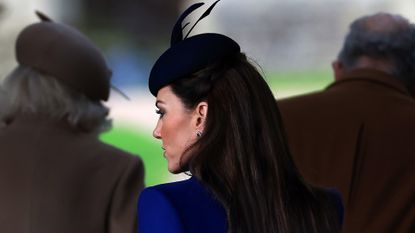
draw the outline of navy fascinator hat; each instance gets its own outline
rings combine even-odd
[[[240,52],[240,46],[233,40],[225,35],[214,33],[204,33],[189,37],[188,36],[197,23],[202,19],[209,15],[211,11],[219,1],[218,0],[209,7],[195,23],[183,39],[183,30],[189,23],[182,26],[183,20],[192,12],[204,4],[205,3],[198,3],[191,5],[188,9],[184,11],[178,19],[172,31],[170,48],[165,51],[158,59],[155,63],[151,71],[149,79],[149,88],[152,95],[157,96],[158,91],[163,87],[177,80],[193,73],[223,58],[237,54]]]

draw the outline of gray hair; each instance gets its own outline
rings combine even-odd
[[[56,78],[41,73],[28,67],[23,66],[19,66],[7,76],[3,83],[4,89],[8,94],[9,105],[6,109],[5,114],[10,120],[20,114],[38,114],[52,118],[65,120],[71,125],[83,131],[88,132],[99,133],[107,130],[111,128],[111,120],[107,118],[110,110],[99,101],[92,101],[82,94],[73,90],[57,80]]]
[[[354,68],[359,57],[366,56],[375,59],[380,59],[386,61],[390,61],[394,68],[391,73],[399,77],[407,85],[413,82],[415,71],[415,26],[402,16],[385,13],[378,13],[378,14],[362,17],[356,20],[350,25],[350,29],[338,58],[346,68]]]

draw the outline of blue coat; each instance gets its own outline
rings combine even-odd
[[[218,200],[204,187],[199,182],[196,178],[193,177],[188,180],[154,186],[147,188],[141,193],[138,204],[138,217],[139,233],[226,233],[228,228],[226,214],[224,209]],[[339,217],[342,218],[343,210],[339,193],[330,189],[329,191],[332,195],[339,211]]]
[[[193,177],[188,180],[165,184],[146,188],[140,195],[138,206],[138,216],[139,232],[144,233],[227,233],[227,223],[225,210],[219,202],[215,199],[211,193],[198,182],[196,178]]]

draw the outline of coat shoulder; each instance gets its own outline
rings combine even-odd
[[[165,226],[170,225],[169,229],[174,228],[178,230],[172,232],[198,232],[202,233],[206,232],[226,232],[227,228],[225,211],[219,201],[201,184],[194,177],[187,180],[154,186],[147,188],[141,193],[138,206],[139,222],[140,232],[167,232],[165,231],[146,231],[150,228],[158,227],[155,221],[161,218],[155,216],[165,215],[169,215],[169,220]]]

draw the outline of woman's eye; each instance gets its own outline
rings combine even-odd
[[[159,109],[156,109],[156,114],[160,115],[160,119],[164,114],[164,112]]]

